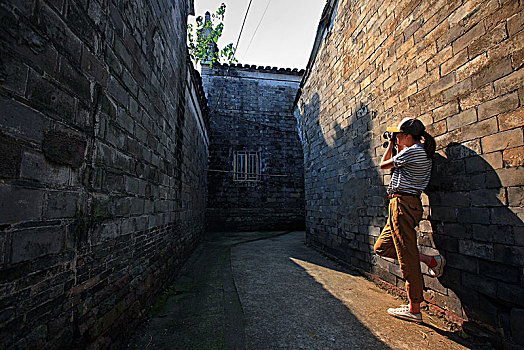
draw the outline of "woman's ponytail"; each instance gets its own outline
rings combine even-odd
[[[424,137],[424,148],[428,158],[433,158],[434,154],[436,150],[436,142],[434,138],[428,133],[424,131],[422,136]]]

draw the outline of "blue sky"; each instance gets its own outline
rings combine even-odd
[[[237,51],[236,57],[240,63],[287,68],[305,68],[311,51],[321,13],[326,0],[252,0],[251,6]],[[236,44],[239,32],[250,0],[195,0],[195,16],[190,16],[189,22],[194,23],[195,17],[199,15],[203,16],[206,11],[215,12],[223,1],[226,5],[223,36],[219,42],[220,47],[230,43]],[[264,17],[262,16],[267,6],[267,10]],[[256,28],[260,21],[260,25],[255,34]]]

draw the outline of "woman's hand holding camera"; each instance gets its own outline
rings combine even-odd
[[[393,147],[394,146],[397,144],[397,133],[393,133],[385,131],[383,135],[383,138],[387,140],[383,144],[383,148],[388,148],[388,147],[391,143]]]

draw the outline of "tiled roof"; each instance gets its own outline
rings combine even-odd
[[[237,69],[240,68],[243,70],[251,71],[255,71],[267,73],[284,74],[302,76],[305,71],[304,69],[290,68],[283,68],[267,66],[262,66],[243,64],[238,63],[236,64],[214,64],[212,69],[224,69],[233,68]]]

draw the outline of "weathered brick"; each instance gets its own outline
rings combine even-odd
[[[419,90],[421,90],[434,83],[438,81],[440,76],[439,74],[439,70],[440,69],[436,68],[431,71],[427,72],[424,76],[417,80],[417,85]],[[438,88],[436,88],[432,90],[430,88],[430,92],[437,93]],[[446,85],[446,81],[444,81],[443,83],[444,87]]]
[[[506,57],[508,57],[515,52],[516,52],[524,47],[524,42],[523,44],[524,36],[524,31],[521,31],[516,34],[512,36],[498,44],[494,46],[488,50],[488,56],[492,61],[498,61]]]
[[[451,45],[434,54],[428,59],[426,59],[427,61],[427,65],[428,71],[430,71],[442,65],[453,57]],[[446,75],[442,73],[442,67],[441,69],[441,75]]]
[[[469,92],[471,88],[472,83],[470,78],[469,78],[465,80],[456,84],[448,89],[443,91],[442,94],[443,101],[447,102],[452,101],[462,94],[465,94]]]
[[[495,91],[497,95],[501,95],[506,93],[517,89],[523,86],[524,82],[524,69],[520,69],[502,78],[495,81],[494,84]]]
[[[483,35],[485,31],[484,21],[482,21],[468,31],[453,42],[453,53],[457,53],[461,51],[466,47],[471,45],[471,42]],[[470,55],[470,58],[475,56]]]
[[[0,78],[2,82],[2,87],[5,89],[10,90],[20,96],[24,96],[25,92],[27,77],[29,69],[24,63],[17,60],[6,52],[2,52],[3,58],[2,67],[0,70]]]
[[[464,28],[459,25],[450,26],[450,29],[444,33],[441,37],[437,39],[437,46],[439,51],[441,50],[448,45],[450,45],[453,41],[459,37],[464,34]]]
[[[468,155],[466,155],[467,159],[465,159],[466,173],[471,175],[476,174],[484,174],[493,170],[483,157],[477,155],[480,151],[470,151]],[[482,183],[483,187],[486,188],[486,184]],[[476,188],[473,189],[476,190]],[[474,140],[477,141],[479,140]]]
[[[107,70],[104,66],[95,55],[93,55],[87,48],[82,51],[82,68],[84,72],[92,76],[101,86],[105,87],[107,86],[108,74]]]
[[[524,26],[524,16],[522,12],[523,11],[517,11],[516,14],[511,17],[507,19],[507,23],[508,31],[509,35],[512,36],[516,33],[520,31],[521,31]]]
[[[76,102],[74,97],[60,89],[60,88],[49,82],[45,79],[36,75],[36,73],[31,72],[29,80],[28,94],[28,98],[31,104],[35,107],[64,119],[69,120],[74,119]]]
[[[522,145],[521,147],[517,147],[513,148],[505,149],[503,153],[503,158],[504,166],[508,167],[509,166],[520,166],[524,165],[524,148]]]
[[[461,254],[451,253],[446,254],[447,265],[455,268],[473,273],[476,273],[478,270],[478,259],[471,259],[471,257]]]
[[[484,137],[481,139],[483,152],[488,153],[509,148],[514,147],[520,146],[524,143],[522,130],[518,129],[514,129],[512,130],[508,130]]]
[[[46,158],[55,163],[68,165],[74,168],[80,167],[84,161],[85,150],[87,146],[86,140],[81,136],[55,131],[45,133],[43,145],[43,151]]]
[[[409,85],[408,88],[401,91],[400,90],[399,97],[402,102],[403,101],[407,99],[410,96],[418,92],[418,88],[416,83]]]
[[[80,63],[82,43],[73,33],[60,17],[60,16],[47,6],[40,6],[38,14],[38,22],[39,26],[43,31],[52,41],[66,57],[77,65]]]
[[[43,115],[24,105],[16,101],[0,96],[0,123],[4,129],[9,131],[12,134],[23,139],[41,143],[43,136],[43,130],[46,123],[44,119]]]
[[[79,38],[90,47],[94,47],[97,39],[95,29],[92,24],[88,16],[86,16],[84,11],[87,9],[87,5],[82,6],[85,8],[82,8],[74,3],[68,2],[64,12],[65,16],[67,22],[78,37]]]
[[[44,192],[36,189],[26,189],[7,186],[0,186],[0,192],[2,199],[0,202],[0,223],[12,223],[25,220],[38,220],[41,216],[41,210],[44,198]]]
[[[426,35],[424,38],[424,43],[428,44],[433,43],[441,37],[447,32],[449,31],[449,24],[447,20],[445,20],[428,33]]]
[[[458,68],[456,73],[457,81],[461,81],[468,77],[469,77],[485,68],[490,62],[486,54],[484,54],[476,57],[459,68]]]
[[[516,109],[519,105],[519,100],[517,91],[509,94],[498,97],[496,99],[482,103],[478,108],[479,121],[496,115]]]
[[[488,135],[494,134],[498,131],[497,118],[493,117],[473,124],[462,127],[461,132],[462,139],[465,141],[474,139]]]
[[[472,223],[489,224],[489,213],[488,209],[484,208],[457,208],[457,217],[459,222],[466,223]]]
[[[445,119],[440,121],[432,124],[426,125],[427,132],[431,135],[435,137],[443,134],[447,131],[447,127]]]
[[[467,50],[465,49],[458,53],[457,53],[441,64],[441,75],[444,76],[450,72],[455,70],[459,67],[463,65],[468,61],[468,57]],[[452,53],[451,47],[448,47],[441,52],[449,51],[447,53]],[[443,57],[450,57],[447,55]],[[428,67],[430,64],[428,61]]]
[[[524,108],[521,107],[515,110],[498,116],[499,127],[501,131],[502,131],[523,126],[524,124]]]
[[[524,189],[521,185],[516,187],[510,187],[507,189],[508,193],[508,202],[510,206],[523,206],[524,204]]]
[[[390,88],[394,83],[398,81],[398,76],[395,74],[394,74],[384,81],[384,89],[386,90]]]
[[[503,167],[502,153],[500,152],[492,152],[494,153],[482,154],[481,156],[483,160],[487,162],[492,169],[499,169]]]
[[[56,226],[51,226],[47,227],[35,227],[13,232],[12,255],[12,263],[17,263],[45,255],[56,253],[61,250],[64,232],[64,227]]]
[[[79,197],[78,193],[72,193],[57,191],[51,191],[47,194],[45,210],[44,213],[44,217],[49,219],[74,217],[76,212],[77,204]]]
[[[465,255],[477,257],[479,258],[492,260],[494,256],[494,248],[492,244],[486,243],[477,242],[470,240],[459,240],[459,252]]]
[[[414,38],[411,36],[409,36],[408,39],[397,48],[396,53],[397,58],[398,58],[404,55],[410,48],[414,46]]]
[[[475,241],[493,243],[509,244],[510,245],[515,244],[513,227],[509,225],[499,225],[493,224],[487,225],[473,224],[471,226],[472,236]]]
[[[512,69],[511,62],[509,58],[507,58],[500,61],[501,62],[491,63],[485,67],[479,72],[472,77],[472,87],[475,89],[498,79],[511,73]],[[483,57],[481,55],[477,57]]]
[[[495,97],[495,93],[492,85],[486,85],[485,87],[474,90],[464,95],[459,97],[460,103],[460,108],[463,110],[476,106]]]
[[[437,50],[436,45],[435,43],[432,43],[426,47],[419,53],[415,56],[416,63],[419,67],[421,65],[437,54]],[[447,50],[444,51],[449,51],[449,53],[451,53],[451,49]],[[431,67],[431,69],[432,69],[436,67]]]
[[[484,20],[488,16],[495,12],[495,11],[499,9],[499,3],[488,1],[489,2],[484,2],[478,3],[477,1],[478,6],[470,13],[462,19],[462,23],[466,28],[470,28],[479,22]],[[486,25],[486,31],[490,30],[490,26]]]
[[[112,75],[109,80],[108,86],[108,90],[111,95],[115,98],[115,100],[125,107],[128,106],[129,100],[129,95],[128,93],[118,80],[116,80]]]
[[[476,12],[477,8],[483,5],[481,0],[472,0],[474,1],[469,1],[459,4],[458,8],[452,13],[449,16],[450,25],[458,24],[467,19],[471,14]]]
[[[472,207],[490,207],[507,205],[506,193],[505,189],[497,188],[492,189],[488,189],[474,190],[470,192],[471,202]],[[488,169],[485,170],[489,171]]]
[[[15,139],[6,135],[0,133],[0,178],[18,178],[20,173],[21,158],[22,154],[22,149],[20,143]]]
[[[508,267],[507,265],[490,262],[482,261],[484,260],[479,260],[479,271],[483,271],[483,274],[491,278],[509,283],[518,283],[519,279],[519,272],[517,268],[512,267]]]
[[[426,65],[424,64],[423,64],[412,72],[408,73],[408,83],[411,84],[413,83],[425,75],[427,71]]]
[[[71,172],[69,167],[51,164],[47,162],[43,154],[30,151],[23,152],[21,167],[21,171],[20,175],[22,179],[36,181],[44,183],[63,186],[69,184],[71,179]]]
[[[114,48],[114,52],[127,67],[128,69],[132,69],[133,63],[133,58],[125,46],[123,42],[119,37],[115,37]]]
[[[455,84],[455,78],[454,74],[449,74],[441,78],[437,82],[433,84],[429,87],[430,93],[431,96],[435,95],[440,92],[446,89],[447,89]]]
[[[422,91],[417,92],[419,93],[414,94],[408,98],[408,99],[410,106],[414,107],[422,104],[427,100],[429,99],[429,89],[426,89]]]
[[[0,217],[1,229],[0,250],[3,309],[15,309],[17,315],[7,315],[9,324],[0,337],[0,348],[72,348],[76,338],[84,338],[88,347],[104,347],[122,335],[123,323],[131,330],[138,321],[138,310],[148,309],[151,301],[172,278],[204,230],[206,173],[208,154],[204,132],[209,126],[199,79],[187,64],[185,35],[188,7],[186,3],[138,3],[126,6],[109,2],[106,6],[97,1],[54,0],[28,5],[9,0],[2,13],[3,29],[0,69],[0,84],[4,93],[0,100],[0,148],[16,160],[11,172],[15,179],[4,181],[0,187]],[[148,184],[150,190],[132,194],[136,203],[110,204],[107,216],[93,198],[94,193],[121,191],[123,174]],[[121,299],[120,318],[108,317],[102,324],[104,329],[112,329],[100,339],[87,339],[87,331],[103,317]],[[109,126],[119,124],[126,138],[121,150],[105,142]],[[82,295],[71,299],[64,293],[93,276],[100,276],[101,281],[83,291]],[[142,93],[134,104],[126,103],[129,93],[135,93],[138,88]],[[139,141],[133,124],[141,124],[146,137]],[[151,24],[156,28],[154,41],[144,36]],[[276,95],[295,95],[292,88],[271,92]],[[268,123],[277,128],[282,120],[276,114]],[[130,65],[127,53],[134,55],[131,68],[123,72],[123,64]],[[0,159],[0,176],[5,179],[2,166],[10,165],[6,159]],[[158,199],[163,213],[155,213],[154,199]],[[112,217],[119,208],[126,219]],[[13,139],[17,149],[10,149],[13,143],[6,141],[4,135]],[[165,13],[172,13],[168,22],[160,20]],[[157,45],[161,42],[170,44],[161,51]],[[143,261],[154,261],[154,268],[147,266]],[[203,115],[193,116],[194,110],[201,110]],[[63,327],[65,320],[76,327]],[[113,84],[107,84],[110,70]],[[186,96],[187,84],[193,96]],[[69,271],[75,266],[75,276]]]
[[[456,129],[465,125],[471,124],[477,121],[477,112],[475,108],[472,108],[453,116],[447,118],[447,127],[449,131]]]
[[[516,186],[521,185],[522,181],[521,179],[524,177],[524,167],[512,167],[510,168],[504,168],[496,170],[496,174],[498,177],[501,185],[505,187]]]
[[[123,68],[123,66],[120,62],[113,50],[112,48],[108,48],[105,52],[105,61],[109,69],[110,74],[115,74],[116,76],[120,76]]]
[[[423,2],[421,10],[424,14],[425,22],[419,30],[414,33],[415,42],[419,42],[425,38],[442,20],[446,18],[446,12],[451,11],[450,6],[459,6],[456,4],[452,4],[448,2],[444,4],[443,8],[437,10],[435,7],[430,7],[429,9],[423,10],[424,6],[429,4]],[[427,11],[431,11],[428,13]],[[436,14],[434,13],[439,12]]]
[[[71,93],[73,95],[77,97],[86,103],[90,102],[91,95],[90,88],[90,83],[88,79],[80,72],[74,67],[63,57],[59,57],[58,64],[58,70],[55,76],[62,85],[60,86],[67,88]]]
[[[520,266],[524,265],[524,247],[510,246],[499,244],[494,244],[494,260],[499,262],[504,263],[515,266]]]
[[[501,23],[493,29],[486,31],[488,32],[468,45],[468,49],[469,57],[472,58],[486,51],[493,46],[497,44],[503,40],[507,38],[506,29],[505,23]]]

